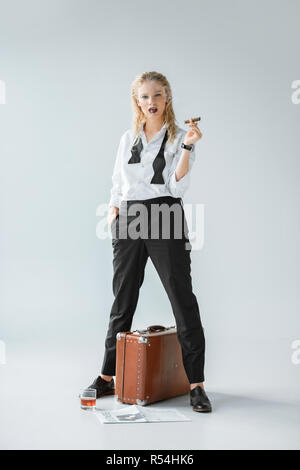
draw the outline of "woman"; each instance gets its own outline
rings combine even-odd
[[[114,167],[108,221],[113,234],[112,242],[114,254],[113,264],[114,268],[113,289],[115,299],[111,310],[109,323],[105,344],[105,352],[101,372],[90,387],[97,389],[97,398],[114,393],[114,382],[116,355],[116,334],[120,331],[129,331],[137,304],[140,288],[143,282],[146,262],[149,256],[159,275],[171,303],[176,322],[178,339],[181,345],[183,362],[190,385],[190,403],[196,412],[211,412],[211,404],[204,389],[204,368],[205,340],[196,297],[193,293],[190,272],[190,244],[186,234],[187,226],[181,198],[190,183],[190,171],[195,158],[194,145],[202,136],[197,124],[190,120],[188,133],[175,124],[175,117],[172,104],[171,88],[165,76],[156,72],[144,72],[132,82],[131,92],[132,104],[134,115],[133,128],[126,131],[121,138]],[[181,218],[171,214],[171,225],[168,237],[161,235],[167,224],[166,217],[161,224],[159,216],[153,214],[153,206],[161,208],[162,206],[179,210]],[[128,209],[137,204],[144,209],[144,216],[134,228],[142,228],[143,236],[128,236],[127,231],[130,223],[137,220]],[[126,236],[120,236],[124,214]],[[158,236],[151,237],[153,226],[160,232]]]

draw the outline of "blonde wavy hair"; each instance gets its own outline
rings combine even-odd
[[[172,94],[170,85],[167,79],[163,74],[153,71],[151,72],[144,72],[137,76],[134,80],[131,85],[131,99],[133,114],[132,131],[133,129],[133,141],[139,134],[139,130],[140,126],[146,122],[145,117],[141,109],[138,105],[136,100],[138,99],[138,90],[141,85],[146,81],[154,80],[160,83],[165,91],[167,100],[166,105],[163,116],[164,121],[167,125],[168,133],[168,138],[167,143],[173,143],[176,136],[176,121],[175,114],[173,109],[172,100]]]

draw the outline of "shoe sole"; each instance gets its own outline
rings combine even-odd
[[[212,409],[204,410],[198,409],[194,409],[193,407],[193,411],[197,412],[206,413],[212,412]]]

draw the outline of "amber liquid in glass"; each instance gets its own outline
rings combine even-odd
[[[92,409],[96,407],[96,399],[87,397],[88,398],[81,398],[81,408],[84,409]]]

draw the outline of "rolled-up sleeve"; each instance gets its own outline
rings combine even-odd
[[[124,148],[124,135],[122,135],[118,148],[112,175],[112,187],[110,193],[109,207],[114,206],[119,208],[121,203],[122,195],[122,190],[121,167],[122,155]]]
[[[182,197],[188,188],[190,184],[191,174],[191,170],[195,160],[195,144],[191,152],[190,150],[189,167],[188,172],[178,181],[176,181],[175,171],[178,163],[180,159],[182,152],[181,144],[184,140],[184,134],[179,142],[179,147],[176,152],[174,156],[172,164],[170,168],[167,186],[171,194],[175,197]]]

